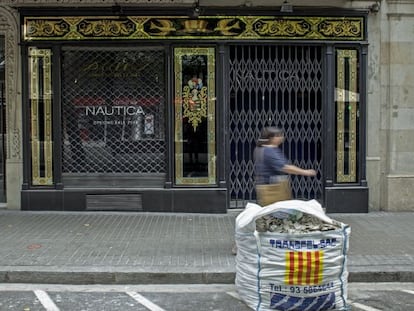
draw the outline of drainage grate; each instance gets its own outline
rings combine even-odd
[[[143,211],[142,200],[142,194],[127,194],[107,195],[93,194],[91,195],[86,195],[86,210],[89,211]]]

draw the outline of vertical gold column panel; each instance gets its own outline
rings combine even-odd
[[[30,135],[31,143],[32,185],[53,185],[53,150],[52,123],[52,94],[51,71],[51,59],[52,53],[50,49],[45,49],[29,48],[29,68],[28,72],[29,78],[29,100],[30,104],[31,130]]]
[[[215,102],[216,98],[215,91],[215,48],[174,48],[174,55],[175,85],[175,127],[175,180],[177,185],[212,185],[216,183],[216,159],[215,116]],[[184,175],[184,151],[183,144],[184,140],[183,123],[183,118],[188,118],[193,128],[197,127],[202,118],[206,118],[207,122],[207,146],[208,176],[204,177],[193,177]],[[183,69],[182,57],[187,55],[192,56],[198,55],[207,57],[207,72],[208,78],[207,83],[208,87],[201,90],[200,94],[202,98],[200,108],[195,112],[191,111],[188,106],[187,95],[188,92],[187,87],[183,87]]]
[[[337,169],[336,176],[337,182],[343,183],[346,182],[356,182],[357,176],[357,113],[359,101],[358,84],[358,67],[357,50],[337,50],[337,63],[336,100],[336,116],[337,130],[336,128],[337,161],[336,165]]]

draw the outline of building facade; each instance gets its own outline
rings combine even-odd
[[[317,199],[330,212],[404,211],[414,209],[414,199],[409,195],[414,189],[414,144],[412,140],[414,112],[413,75],[414,1],[297,1],[276,3],[269,1],[224,1],[219,5],[211,1],[156,1],[4,0],[0,6],[0,57],[2,152],[2,191],[0,198],[10,209],[37,210],[107,210],[222,213],[255,200],[252,152],[261,129],[265,126],[280,126],[287,132],[283,152],[298,166],[317,169],[318,175],[314,178],[292,176],[291,183],[294,197],[300,199]]]

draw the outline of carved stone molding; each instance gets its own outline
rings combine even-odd
[[[0,35],[5,36],[5,67],[6,103],[7,107],[6,118],[6,131],[7,135],[6,146],[6,155],[7,159],[22,159],[21,148],[22,139],[21,135],[22,131],[21,130],[22,123],[21,118],[21,86],[19,72],[19,60],[20,54],[18,50],[19,35],[18,16],[17,12],[5,7],[0,7]]]

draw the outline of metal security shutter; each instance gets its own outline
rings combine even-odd
[[[165,114],[165,85],[164,50],[156,47],[128,48],[100,48],[77,48],[63,50],[62,61],[62,131],[63,161],[62,166],[63,174],[81,173],[94,174],[112,174],[157,176],[166,174]]]
[[[292,176],[292,188],[294,197],[304,199],[321,199],[323,191],[322,182],[322,93],[323,68],[322,53],[322,48],[318,46],[253,45],[245,46],[230,46],[229,80],[230,102],[229,128],[230,132],[230,175],[231,207],[244,207],[247,201],[255,201],[256,197],[254,189],[254,171],[252,153],[262,128],[266,126],[278,126],[284,129],[286,138],[283,148],[284,153],[294,164],[303,168],[312,168],[318,171],[318,176],[314,178],[298,176]]]

